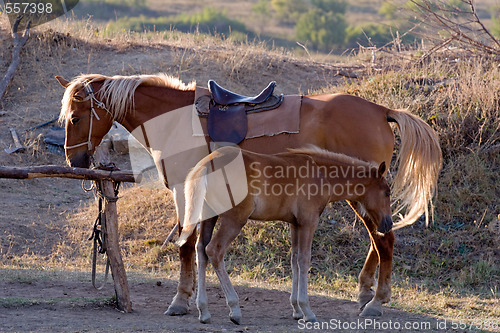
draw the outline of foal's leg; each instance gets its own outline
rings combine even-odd
[[[236,293],[227,273],[224,262],[224,255],[229,245],[237,236],[246,223],[248,215],[242,218],[228,215],[220,217],[220,228],[209,243],[205,249],[206,253],[212,264],[221,284],[221,286],[225,295],[227,304],[230,308],[230,320],[236,324],[240,324],[241,320],[241,310],[239,304],[239,299],[237,293]]]
[[[307,288],[308,286],[308,272],[310,267],[312,242],[314,233],[318,224],[319,219],[319,215],[310,220],[299,220],[296,227],[297,239],[298,257],[297,255],[298,269],[298,303],[304,315],[304,319],[308,322],[317,322],[316,316],[315,316],[310,307]]]
[[[199,319],[201,323],[210,323],[211,316],[208,309],[208,299],[206,289],[206,269],[208,261],[208,258],[205,251],[206,246],[210,242],[215,224],[217,220],[217,217],[215,217],[201,222],[196,251],[197,255],[198,277],[198,288],[196,301],[199,312]]]
[[[364,308],[367,303],[373,299],[375,293],[372,288],[375,284],[375,276],[377,267],[379,263],[379,256],[375,249],[376,247],[373,240],[372,236],[370,236],[371,241],[371,245],[363,267],[359,275],[359,284],[358,303],[361,310]],[[357,208],[359,203],[351,201],[347,201],[351,207],[360,218],[363,222],[365,226],[371,234],[370,229],[376,228],[373,222],[367,217],[362,215],[360,210]]]
[[[375,285],[375,279],[376,269],[379,263],[379,257],[377,252],[376,252],[373,240],[371,238],[371,243],[370,248],[363,267],[359,275],[359,285],[358,302],[360,310],[362,310],[368,302],[372,300],[376,292],[371,288]]]
[[[291,253],[291,258],[292,280],[292,289],[291,293],[290,300],[293,310],[293,318],[297,320],[303,318],[304,315],[299,305],[298,300],[298,281],[299,277],[298,258],[298,245],[297,226],[291,223],[291,242],[292,246]]]
[[[375,246],[375,250],[377,251],[380,263],[378,281],[376,291],[374,297],[365,307],[359,316],[378,316],[382,315],[382,304],[389,302],[391,297],[391,279],[392,269],[393,247],[395,238],[393,232],[391,231],[385,234],[381,234],[376,231],[376,228],[369,230],[372,242]]]

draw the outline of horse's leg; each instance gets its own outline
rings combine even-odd
[[[370,236],[371,241],[371,245],[363,267],[359,275],[359,284],[358,303],[361,311],[367,303],[373,299],[375,293],[372,288],[375,284],[375,279],[376,269],[379,263],[379,256],[375,249],[375,245],[372,237]],[[367,217],[362,215],[362,213],[357,207],[358,203],[351,201],[347,201],[351,207],[364,223],[366,228],[369,230],[374,227],[374,223]]]
[[[291,293],[290,300],[293,310],[293,318],[297,320],[303,318],[303,313],[299,306],[298,299],[298,279],[299,275],[298,262],[298,242],[296,226],[297,225],[291,224],[291,242],[292,246],[291,253],[292,282],[292,289]]]
[[[183,315],[189,312],[189,300],[195,290],[196,277],[195,266],[195,254],[196,232],[194,232],[179,249],[180,267],[180,274],[177,288],[177,292],[172,301],[165,314],[170,315]],[[182,225],[182,219],[184,218],[185,202],[183,187],[180,185],[173,188],[173,195],[179,226]],[[183,227],[179,227],[178,233],[180,234]]]
[[[298,270],[298,303],[303,313],[305,321],[310,322],[317,322],[316,317],[312,311],[309,302],[307,287],[308,287],[308,272],[310,267],[312,242],[314,233],[318,224],[319,219],[319,215],[312,218],[303,219],[299,219],[296,227],[298,252],[297,256]]]
[[[393,247],[395,238],[393,232],[391,231],[385,234],[381,234],[376,231],[376,228],[369,230],[372,240],[372,242],[375,246],[375,250],[377,251],[380,263],[377,287],[373,299],[368,303],[366,305],[360,315],[361,316],[378,316],[382,315],[382,304],[390,302],[391,296],[391,279],[392,269]]]
[[[360,310],[362,310],[368,302],[372,300],[375,294],[375,293],[372,287],[375,285],[375,279],[376,269],[379,263],[379,258],[372,240],[371,241],[370,248],[363,267],[359,275],[359,285],[358,302]]]
[[[198,288],[196,301],[199,312],[199,319],[201,323],[210,323],[211,315],[208,309],[208,300],[206,288],[206,269],[208,261],[208,258],[205,251],[205,248],[211,239],[214,227],[218,217],[201,221],[200,232],[198,238],[196,251],[197,255],[198,277]]]
[[[180,266],[180,273],[179,282],[177,288],[177,292],[172,302],[165,313],[167,315],[183,315],[187,313],[189,309],[189,298],[193,295],[194,291],[196,277],[195,270],[195,255],[196,232],[193,232],[187,239],[185,243],[179,248]],[[179,228],[179,234],[183,229]]]
[[[232,322],[239,325],[241,321],[241,310],[239,304],[239,298],[230,280],[225,267],[224,260],[224,255],[229,245],[237,236],[247,221],[247,215],[243,218],[236,218],[233,216],[221,216],[220,221],[220,228],[206,247],[205,250],[207,255],[210,260],[217,275],[226,298],[226,302],[230,309],[230,318]]]
[[[382,315],[382,304],[389,302],[391,295],[391,285],[392,263],[394,239],[394,235],[392,231],[383,235],[378,232],[376,224],[368,217],[363,215],[359,209],[357,203],[348,201],[351,206],[363,221],[370,235],[371,241],[370,249],[364,266],[359,277],[359,303],[362,310],[360,316],[378,316]],[[379,263],[379,274],[375,294],[371,289],[375,281],[376,268]]]

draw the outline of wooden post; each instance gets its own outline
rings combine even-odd
[[[21,167],[6,167],[0,166],[0,178],[21,179],[28,179],[46,177],[55,177],[70,178],[94,180],[102,182],[102,194],[104,198],[104,210],[106,218],[105,226],[103,229],[106,252],[109,260],[114,283],[118,307],[121,311],[132,312],[132,307],[126,273],[123,262],[120,249],[119,240],[117,210],[114,187],[115,182],[119,181],[126,182],[136,182],[133,172],[117,171],[95,170],[49,165],[45,166]],[[110,164],[109,151],[98,146],[95,156],[96,161],[100,164],[105,166]]]
[[[109,259],[117,300],[118,308],[123,311],[128,312],[132,312],[132,304],[130,300],[130,296],[126,273],[123,262],[119,242],[118,222],[117,213],[116,200],[108,200],[104,199],[104,209],[106,218],[104,239],[106,248],[106,252]],[[110,162],[109,152],[106,148],[98,147],[95,156],[96,161],[103,165],[108,165]],[[102,192],[106,198],[115,198],[114,186],[114,182],[107,180],[102,180]]]
[[[106,219],[104,234],[105,233],[106,252],[109,259],[117,300],[118,308],[123,311],[128,312],[132,312],[132,304],[130,300],[130,296],[126,273],[123,262],[119,242],[118,223],[116,201],[112,201],[104,200],[104,208]],[[104,180],[102,182],[102,190],[104,195],[109,198],[115,198],[114,188],[114,184],[112,181]]]

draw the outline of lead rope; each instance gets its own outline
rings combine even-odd
[[[108,280],[110,263],[108,255],[106,258],[106,264],[104,281],[101,286],[97,287],[96,282],[97,253],[106,254],[106,242],[105,238],[106,232],[106,215],[103,206],[103,201],[110,202],[117,202],[118,197],[120,182],[113,182],[114,186],[114,197],[110,197],[105,195],[102,190],[102,181],[95,181],[93,188],[95,189],[95,193],[98,198],[98,208],[99,212],[94,224],[92,234],[89,240],[93,240],[92,261],[92,284],[95,289],[100,290],[102,289]]]
[[[95,189],[95,193],[98,198],[98,215],[95,221],[91,237],[87,240],[93,240],[92,259],[92,284],[95,289],[100,290],[104,287],[108,279],[109,273],[109,265],[110,267],[109,257],[106,256],[106,264],[104,282],[98,287],[96,284],[96,273],[97,257],[97,253],[106,255],[105,236],[106,220],[106,216],[103,207],[103,201],[104,197],[102,191],[102,181],[95,181],[91,189],[93,188]]]

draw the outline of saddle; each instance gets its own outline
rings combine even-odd
[[[194,103],[199,117],[208,117],[207,124],[208,133],[211,139],[216,142],[228,142],[236,144],[240,143],[245,137],[247,132],[247,113],[260,112],[277,108],[283,102],[283,94],[277,96],[273,94],[276,82],[271,82],[262,92],[255,96],[251,97],[238,94],[228,90],[220,86],[214,81],[210,80],[208,84],[211,95],[202,96]]]

